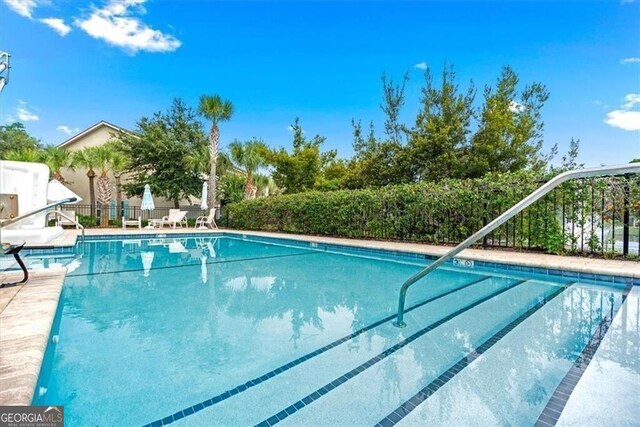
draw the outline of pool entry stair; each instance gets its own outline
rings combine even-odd
[[[388,426],[405,423],[409,425],[486,424],[555,425],[570,394],[616,314],[628,295],[631,285],[606,297],[576,282],[557,283],[478,274],[474,280],[454,286],[407,308],[404,313],[412,319],[406,328],[398,329],[392,325],[393,316],[384,318],[237,386],[152,421],[147,425],[157,426],[180,422],[186,425],[256,425],[262,427],[280,425],[365,425]],[[562,353],[568,348],[573,352],[568,357],[549,360],[544,372],[532,370],[530,364],[546,354]],[[505,409],[501,400],[505,394],[522,392],[527,401],[522,407]],[[485,399],[477,406],[486,409],[470,418],[475,399]],[[557,334],[548,334],[548,329],[563,326]],[[544,389],[556,389],[550,397],[544,394]],[[572,306],[580,306],[580,310],[567,311]],[[518,376],[526,372],[528,376],[521,380]],[[515,418],[504,419],[506,413]]]

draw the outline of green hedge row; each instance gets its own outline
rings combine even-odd
[[[261,198],[230,204],[223,219],[229,227],[240,229],[284,232],[345,237],[424,242],[437,244],[460,242],[542,184],[540,178],[525,172],[512,174],[491,174],[476,180],[448,180],[438,183],[413,184],[370,189],[323,192],[310,192]],[[603,250],[604,244],[600,236],[577,237],[566,230],[568,221],[583,224],[602,207],[601,192],[609,205],[612,200],[622,206],[617,193],[611,189],[610,182],[590,182],[586,187],[584,182],[568,185],[550,194],[501,227],[484,241],[485,245],[539,249],[555,253],[570,251],[598,252]],[[603,228],[594,226],[592,233]],[[616,211],[613,216],[620,216],[622,211]],[[598,218],[607,218],[598,212]]]

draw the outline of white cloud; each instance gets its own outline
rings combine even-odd
[[[34,0],[4,0],[5,4],[11,9],[15,12],[24,17],[31,19],[33,11],[38,5],[38,1]]]
[[[139,51],[156,52],[171,52],[181,46],[181,42],[173,36],[153,29],[139,19],[135,15],[140,15],[145,13],[143,5],[147,0],[110,0],[103,8],[94,8],[89,16],[83,19],[77,19],[74,23],[92,37],[103,40],[110,44],[124,49],[129,52],[134,53]]]
[[[75,134],[79,132],[79,128],[75,128],[73,129],[66,125],[59,125],[56,129],[68,135],[70,135]]]
[[[624,109],[629,109],[633,108],[634,105],[639,104],[640,104],[640,94],[631,93],[631,94],[626,95],[624,99],[626,103],[622,104]]]
[[[19,121],[21,122],[38,121],[40,117],[32,111],[33,108],[24,101],[18,99],[18,105],[15,109],[15,114],[6,116],[5,121],[8,123]]]
[[[629,131],[640,131],[640,111],[635,111],[615,110],[609,113],[608,113],[604,121],[605,123],[618,128]]]
[[[627,57],[629,58],[625,58],[620,61],[623,65],[635,63],[640,63],[640,57]]]
[[[71,27],[69,25],[65,24],[63,19],[57,18],[46,18],[38,20],[51,28],[61,36],[65,36],[71,31]]]
[[[604,122],[609,125],[615,127],[628,131],[636,131],[640,130],[640,111],[632,111],[633,108],[640,103],[640,94],[631,93],[625,96],[623,105],[620,109],[609,112],[606,116]]]
[[[606,104],[600,100],[594,100],[593,103],[595,105],[602,108],[603,109],[609,109],[609,105],[607,104]]]
[[[425,62],[422,62],[415,64],[414,67],[421,70],[426,70],[428,68],[428,64]]]
[[[510,111],[515,113],[519,113],[524,111],[526,107],[524,105],[519,103],[515,101],[511,101],[509,105],[509,109]]]

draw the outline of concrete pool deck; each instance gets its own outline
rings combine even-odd
[[[58,304],[67,268],[52,268],[45,270],[31,271],[29,281],[25,284],[0,289],[0,405],[27,405],[31,404]],[[20,280],[23,276],[21,272],[0,273],[2,281]]]
[[[48,268],[50,269],[32,271],[30,280],[26,285],[0,289],[0,405],[27,405],[31,403],[44,356],[66,273],[66,268]],[[463,258],[489,262],[552,269],[562,269],[580,272],[635,278],[640,278],[640,262],[554,255],[487,249],[467,249],[459,255]],[[176,229],[114,229],[86,229],[86,236],[146,235],[153,237],[176,234],[206,234],[217,231],[233,234],[296,240],[327,244],[343,245],[364,248],[409,252],[436,256],[444,254],[451,247],[409,243],[351,239],[223,229],[216,230]],[[30,248],[57,248],[74,246],[81,233],[76,230],[65,230],[64,235],[45,245],[34,245]],[[22,274],[18,272],[0,272],[1,278],[6,280],[8,275],[15,276],[17,281]]]

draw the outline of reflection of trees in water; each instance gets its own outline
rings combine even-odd
[[[559,296],[563,304],[549,304],[508,334],[508,345],[498,344],[474,362],[473,370],[482,376],[477,382],[472,374],[467,381],[457,381],[453,387],[444,387],[438,391],[440,404],[435,410],[439,411],[440,419],[447,419],[451,410],[459,407],[462,400],[476,399],[501,422],[519,424],[532,422],[527,417],[532,413],[539,413],[561,379],[589,341],[600,323],[603,313],[607,315],[611,307],[610,294],[579,288],[572,288]],[[418,347],[417,352],[423,352],[416,360],[429,360],[428,349]],[[486,380],[491,372],[491,385],[487,386]],[[457,337],[452,333],[447,337],[453,341]],[[509,304],[518,304],[514,300]],[[517,340],[512,334],[518,334]]]
[[[608,360],[614,361],[626,369],[635,374],[640,374],[640,298],[636,297],[627,299],[626,303],[620,309],[617,315],[621,323],[609,329],[607,343],[599,348],[599,353]],[[598,363],[598,359],[594,359],[592,363]]]
[[[242,261],[230,263],[220,262],[226,257],[256,255],[261,256],[277,254],[283,251],[290,253],[291,249],[229,239],[215,241],[218,257],[205,267],[214,274],[216,283],[208,283],[216,301],[207,311],[209,317],[221,310],[228,315],[251,319],[254,324],[270,318],[290,319],[293,345],[297,346],[305,327],[324,332],[321,312],[335,314],[340,307],[352,315],[351,329],[356,330],[391,313],[395,307],[395,293],[399,279],[418,268],[363,258],[358,258],[358,271],[354,272],[354,258],[325,253],[318,253],[289,258]],[[77,285],[70,292],[82,292],[86,295],[73,304],[83,308],[77,312],[93,320],[101,330],[108,328],[112,319],[111,306],[93,306],[92,299],[97,296],[125,301],[130,305],[128,312],[121,315],[137,313],[141,305],[140,292],[146,296],[144,304],[151,304],[155,299],[150,288],[171,286],[171,292],[179,291],[183,284],[170,286],[162,278],[174,272],[161,268],[179,265],[194,265],[174,271],[181,279],[193,276],[200,266],[200,259],[192,250],[184,253],[168,254],[167,248],[153,246],[143,241],[142,245],[118,242],[89,242],[85,248],[89,261],[79,273],[102,273],[120,270],[141,270],[130,273],[100,274],[69,279],[75,285],[90,283],[89,289],[80,290]],[[150,278],[142,278],[140,250],[156,252]],[[454,280],[461,282],[470,280],[470,276],[458,273],[455,277],[449,272],[437,272],[433,275],[432,284]],[[253,285],[253,280],[274,277],[274,284],[268,289]],[[225,286],[235,279],[243,280],[245,284],[240,290]],[[196,242],[190,239],[185,242],[185,248],[195,247]],[[439,287],[431,285],[426,292],[437,293]],[[370,331],[363,336],[369,339],[374,334]],[[163,289],[154,290],[164,296]],[[143,284],[148,289],[141,290]]]
[[[297,348],[306,328],[326,334],[322,318],[326,315],[343,316],[350,321],[344,326],[368,324],[388,314],[386,307],[394,305],[395,300],[374,288],[386,283],[394,284],[398,282],[398,271],[389,271],[388,264],[367,260],[360,262],[360,272],[365,276],[353,277],[353,260],[348,258],[324,253],[286,258],[281,260],[269,259],[207,265],[209,280],[204,286],[200,281],[200,254],[197,250],[168,255],[168,248],[131,245],[123,249],[121,242],[102,242],[86,246],[85,270],[76,273],[98,273],[132,269],[138,271],[113,274],[98,274],[69,278],[65,293],[66,314],[86,320],[100,332],[127,325],[143,335],[173,347],[175,337],[193,338],[194,332],[203,333],[221,347],[225,345],[224,331],[219,331],[220,316],[249,319],[254,325],[273,318],[289,320],[291,328],[290,342]],[[143,277],[140,250],[156,252],[150,277]],[[349,345],[359,345],[362,339],[369,339],[376,334],[370,331]],[[194,266],[176,269],[158,269],[178,264],[189,264]],[[240,287],[227,286],[233,280],[240,280],[245,284]],[[270,287],[258,286],[267,279],[274,281]],[[337,332],[328,331],[332,339],[343,335]],[[167,307],[166,301],[175,301],[176,308]],[[114,262],[119,256],[121,263]],[[107,249],[111,256],[106,256]]]

